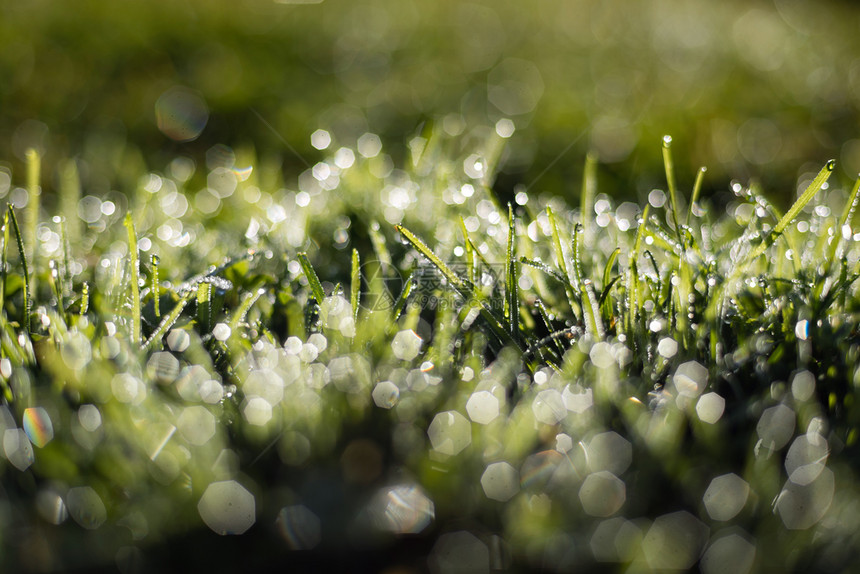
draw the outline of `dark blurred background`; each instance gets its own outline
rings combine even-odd
[[[214,144],[252,144],[258,151],[282,154],[285,173],[295,175],[316,159],[308,136],[317,128],[327,129],[345,146],[369,130],[401,150],[426,121],[441,123],[449,134],[510,117],[517,129],[504,155],[498,187],[533,184],[568,196],[578,194],[582,157],[588,149],[598,152],[607,191],[631,195],[661,184],[659,138],[673,134],[681,184],[689,188],[698,165],[709,166],[708,186],[725,187],[729,178],[759,177],[771,196],[791,198],[797,175],[833,156],[840,161],[845,180],[860,171],[860,140],[856,129],[860,102],[860,11],[854,3],[791,0],[706,2],[545,0],[511,1],[326,0],[318,3],[253,0],[81,2],[0,1],[0,157],[19,173],[25,147],[35,146],[46,153],[45,166],[70,155],[85,161],[84,185],[96,192],[109,184],[99,179],[103,162],[117,162],[131,145],[155,169],[177,154],[201,154]],[[163,104],[187,130],[169,137],[157,128],[156,109],[160,96],[180,93]]]

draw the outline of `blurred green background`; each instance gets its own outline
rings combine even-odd
[[[84,186],[94,193],[111,186],[102,163],[116,160],[129,145],[142,150],[148,163],[157,169],[176,154],[201,155],[214,144],[252,144],[259,151],[282,155],[285,173],[294,176],[317,160],[308,135],[318,128],[328,129],[343,146],[370,130],[400,149],[429,121],[441,123],[450,134],[510,117],[517,129],[506,150],[496,186],[503,193],[522,183],[574,197],[578,192],[583,154],[591,148],[601,157],[603,189],[617,195],[647,194],[651,187],[662,184],[658,141],[666,133],[674,136],[682,184],[690,185],[693,170],[703,164],[710,168],[706,189],[726,188],[729,178],[759,178],[776,201],[788,202],[806,161],[816,165],[831,157],[841,161],[843,179],[860,172],[860,140],[856,131],[860,102],[860,11],[853,2],[755,1],[509,1],[326,0],[319,3],[283,3],[260,0],[71,2],[0,2],[0,156],[18,171],[26,147],[35,146],[46,154],[45,166],[72,155],[83,161]],[[155,108],[160,95],[177,86],[194,91],[210,114],[203,130],[192,142],[176,143],[157,129]]]

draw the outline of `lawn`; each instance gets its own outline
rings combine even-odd
[[[858,285],[860,254],[855,214],[860,184],[856,28],[860,13],[848,3],[654,3],[625,10],[614,3],[370,3],[359,5],[329,0],[317,4],[242,2],[0,6],[0,70],[8,80],[0,90],[0,198],[5,202],[0,260],[0,564],[12,571],[322,570],[431,572],[548,571],[849,571],[858,550]]]

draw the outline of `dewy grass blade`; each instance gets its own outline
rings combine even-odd
[[[350,302],[353,312],[353,318],[357,323],[358,317],[358,312],[360,300],[360,258],[358,250],[354,248],[352,254],[351,284],[350,289]]]
[[[551,268],[541,261],[532,260],[525,257],[520,257],[519,261],[523,264],[541,271],[558,281],[564,285],[566,280],[559,272]]]
[[[159,257],[154,254],[151,257],[151,290],[154,306],[154,313],[156,318],[160,318],[160,291],[159,268]]]
[[[25,312],[24,323],[28,332],[31,332],[31,321],[30,317],[32,310],[31,290],[30,279],[30,272],[23,239],[16,215],[11,204],[10,204],[7,212],[8,216],[11,221],[17,244],[22,264],[24,276],[24,296]]]
[[[211,331],[212,325],[211,317],[212,313],[211,297],[212,287],[211,281],[207,278],[198,282],[196,291],[197,315],[197,321],[203,333],[207,333]]]
[[[26,209],[25,226],[25,241],[30,243],[31,247],[31,260],[35,266],[38,255],[38,250],[37,229],[39,221],[40,201],[41,190],[40,183],[41,161],[39,153],[34,149],[29,149],[26,151],[27,173],[27,189],[29,196]]]
[[[621,251],[621,247],[616,247],[610,255],[607,260],[603,275],[603,289],[606,290],[610,282],[610,279],[612,268],[617,258]]]
[[[578,313],[581,309],[578,302],[579,297],[575,287],[571,283],[563,250],[557,223],[553,210],[547,205],[547,213],[551,229],[553,243],[553,247],[559,269],[564,280],[565,292],[570,306],[575,320]]]
[[[583,298],[583,306],[586,311],[586,332],[592,335],[595,341],[603,340],[605,333],[600,313],[598,301],[594,292],[593,286],[590,280],[585,280],[583,286],[584,297]]]
[[[382,272],[387,275],[388,269],[392,267],[392,260],[386,245],[385,239],[380,230],[379,222],[375,221],[372,221],[368,227],[368,231],[373,249],[378,261],[382,264]]]
[[[701,190],[705,173],[707,172],[707,168],[703,166],[698,169],[691,196],[690,204],[685,224],[689,225],[690,219],[694,213]]]
[[[393,322],[398,320],[404,309],[415,283],[413,277],[415,273],[410,273],[392,309],[392,313],[391,318]]]
[[[672,137],[668,135],[664,135],[662,143],[662,152],[669,195],[671,215],[673,226],[677,235],[679,244],[681,241],[678,212],[676,184],[674,169],[674,164],[671,152]]]
[[[466,227],[464,218],[462,216],[459,218],[462,233],[464,238],[464,248],[466,259],[467,273],[467,277],[470,282],[474,284],[475,259],[473,246],[468,235],[468,231]]]
[[[80,237],[80,226],[82,222],[77,215],[77,207],[81,197],[80,178],[76,161],[72,159],[61,162],[59,178],[59,215],[66,224],[67,244],[77,245]],[[67,284],[71,286],[70,275],[67,279]]]
[[[83,316],[87,314],[89,307],[89,287],[87,282],[83,282],[82,286],[81,297],[80,312],[80,316]]]
[[[581,195],[580,216],[580,221],[583,227],[586,243],[590,245],[592,236],[591,224],[593,215],[594,203],[597,187],[597,157],[593,152],[589,152],[586,156],[584,167]]]
[[[322,304],[325,297],[324,291],[320,281],[309,260],[306,254],[302,252],[297,255],[300,264],[308,280],[311,291],[318,304]]]
[[[639,290],[638,261],[639,253],[643,239],[645,234],[646,224],[649,215],[650,205],[646,205],[639,222],[633,248],[629,256],[626,291],[627,303],[627,313],[626,328],[631,337],[634,332],[634,324],[639,314]]]
[[[509,228],[508,240],[506,256],[506,279],[505,302],[505,316],[508,322],[511,337],[516,341],[519,337],[519,304],[517,262],[515,255],[516,226],[511,204],[509,202],[508,206]]]
[[[177,303],[168,315],[166,315],[147,341],[141,346],[141,350],[145,352],[151,349],[156,342],[160,341],[170,327],[174,324],[189,301],[196,293],[194,290],[188,290],[185,294]]]
[[[722,307],[723,301],[723,295],[726,287],[732,284],[746,272],[751,264],[766,252],[783,233],[788,226],[821,189],[823,185],[829,178],[835,168],[836,162],[831,159],[826,163],[806,189],[776,225],[770,234],[766,235],[758,246],[747,255],[739,264],[735,265],[727,280],[717,285],[712,293],[706,312],[706,317],[712,320],[716,319],[718,309]]]
[[[795,219],[800,212],[812,199],[816,195],[823,185],[829,178],[835,168],[835,160],[830,160],[821,170],[799,198],[779,221],[770,234],[766,236],[762,242],[750,253],[743,264],[736,268],[735,274],[740,275],[745,269],[750,264],[767,250],[785,230],[790,223]]]
[[[847,202],[840,217],[840,229],[846,225],[850,225],[857,207],[860,202],[860,176],[859,174],[853,186]]]
[[[234,313],[229,323],[231,333],[235,333],[238,328],[240,323],[244,320],[251,308],[261,295],[265,293],[265,289],[262,285],[264,280],[258,280],[249,292],[245,293],[240,304]]]
[[[131,293],[132,315],[132,331],[131,336],[133,344],[139,345],[141,341],[141,319],[140,296],[138,246],[135,228],[130,211],[126,215],[124,223],[127,229],[130,259],[130,275]]]
[[[838,247],[845,237],[846,233],[850,236],[853,232],[851,226],[851,221],[856,210],[858,203],[860,203],[860,175],[858,175],[850,193],[841,215],[833,238],[830,243],[827,263],[828,271],[832,266],[835,259]]]
[[[584,297],[582,293],[584,279],[581,261],[581,246],[582,242],[581,238],[584,229],[581,223],[575,224],[572,240],[573,264],[573,269],[572,280],[580,299],[580,304],[584,307]]]
[[[3,224],[3,236],[2,257],[0,274],[0,318],[1,324],[5,324],[5,306],[6,284],[8,273],[8,267],[7,248],[10,237],[9,230],[11,205],[9,205],[4,215]]]
[[[510,329],[506,327],[506,320],[498,316],[484,294],[473,284],[467,284],[460,278],[421,240],[410,231],[399,225],[395,225],[395,229],[423,256],[433,264],[450,284],[468,301],[475,300],[480,304],[480,312],[496,335],[501,341],[513,344],[522,350],[521,346],[510,334]]]
[[[471,291],[461,279],[420,239],[403,226],[395,225],[395,229],[414,247],[439,270],[448,282],[456,289],[469,297]]]

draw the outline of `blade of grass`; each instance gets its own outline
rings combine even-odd
[[[783,233],[788,226],[820,190],[824,184],[829,178],[835,168],[836,162],[831,159],[823,167],[801,195],[776,225],[770,233],[764,237],[757,247],[750,252],[742,261],[735,265],[727,280],[717,285],[712,295],[705,316],[712,320],[716,319],[718,309],[722,307],[723,301],[723,294],[727,286],[732,284],[746,272],[751,264],[766,252]]]
[[[87,314],[89,307],[89,287],[87,282],[83,282],[82,286],[81,297],[80,312],[80,316],[83,316]]]
[[[586,312],[586,333],[591,334],[594,338],[594,342],[603,340],[605,333],[603,323],[601,318],[599,305],[594,291],[592,282],[589,280],[584,280],[584,290],[585,296],[583,299],[583,306]]]
[[[706,167],[702,165],[697,172],[691,196],[689,210],[684,224],[689,225],[690,219],[696,206],[700,193],[704,176],[707,171]]]
[[[159,257],[154,254],[151,257],[151,290],[154,306],[154,313],[156,318],[160,318],[160,291],[159,268]]]
[[[40,186],[41,158],[39,154],[36,150],[31,148],[26,151],[27,175],[27,188],[29,196],[27,204],[25,226],[25,242],[30,243],[31,247],[31,260],[35,266],[38,252],[37,230],[39,219],[41,187]]]
[[[7,247],[10,239],[9,229],[10,223],[10,215],[11,205],[9,205],[4,215],[3,224],[3,236],[2,259],[2,269],[0,269],[2,273],[2,283],[0,283],[0,320],[5,325],[5,305],[6,283],[8,272]]]
[[[211,297],[212,285],[210,281],[204,279],[198,283],[196,292],[197,314],[197,321],[201,328],[201,330],[204,334],[210,332],[212,327],[211,322]]]
[[[579,311],[581,311],[578,301],[579,297],[575,287],[571,283],[564,255],[557,223],[554,212],[551,207],[547,206],[547,213],[550,224],[554,251],[559,269],[564,280],[565,291],[575,320]]]
[[[399,295],[392,308],[392,323],[398,320],[404,309],[411,292],[415,285],[414,278],[414,271],[408,277]]]
[[[843,240],[844,230],[848,226],[848,232],[851,232],[850,224],[857,206],[860,201],[860,176],[859,174],[852,188],[839,220],[835,235],[830,244],[827,263],[827,272],[832,267],[832,263],[836,257],[838,247]]]
[[[372,246],[378,260],[382,265],[383,274],[387,274],[390,267],[392,267],[392,262],[390,254],[386,246],[385,239],[381,232],[379,223],[375,221],[372,221],[368,227],[368,233],[370,237]]]
[[[353,318],[357,323],[358,317],[358,313],[360,298],[360,258],[358,250],[354,248],[352,254],[351,284],[350,289],[350,302],[353,312]]]
[[[141,341],[141,319],[140,296],[139,271],[138,246],[135,228],[130,211],[126,215],[124,223],[127,229],[128,235],[130,262],[130,275],[131,293],[132,315],[132,331],[131,336],[133,344],[139,345]]]
[[[783,233],[787,227],[797,216],[800,212],[812,199],[816,195],[823,185],[829,178],[835,168],[835,160],[829,160],[798,199],[780,220],[774,228],[771,233],[767,235],[757,247],[748,255],[743,264],[737,267],[734,275],[739,275],[744,272],[746,267],[765,252]]]
[[[508,206],[509,228],[508,241],[506,257],[506,271],[505,316],[508,322],[511,337],[516,341],[519,337],[519,306],[517,261],[515,257],[515,243],[516,227],[511,204],[509,202]]]
[[[176,321],[189,301],[197,293],[193,290],[188,290],[177,303],[168,315],[166,315],[147,341],[140,347],[142,351],[146,352],[152,349],[153,345],[162,338],[167,331]]]
[[[582,183],[580,213],[580,221],[583,227],[585,240],[587,244],[591,245],[592,235],[591,225],[594,206],[594,199],[597,187],[597,179],[596,175],[597,167],[597,157],[595,153],[589,152],[586,156],[585,160]]]
[[[521,263],[539,270],[545,273],[553,278],[563,284],[565,283],[565,278],[560,275],[561,274],[540,261],[529,259],[525,257],[520,257],[519,261]]]
[[[632,340],[634,333],[634,324],[639,314],[639,290],[638,261],[639,253],[644,236],[650,208],[647,204],[639,222],[632,250],[629,257],[627,276],[626,294],[627,300],[627,313],[626,328],[628,336]]]
[[[572,279],[575,287],[579,295],[580,305],[585,306],[583,293],[582,295],[584,277],[581,262],[581,246],[582,242],[581,237],[583,235],[584,227],[578,223],[574,227],[574,231],[572,239],[573,265],[573,270]]]
[[[28,332],[31,333],[31,322],[30,317],[32,310],[30,272],[23,239],[16,215],[14,209],[10,203],[7,213],[11,221],[17,244],[22,264],[24,276],[24,303],[25,307],[24,314],[24,323]]]
[[[621,251],[621,247],[616,247],[610,255],[605,266],[603,276],[603,287],[605,291],[610,281],[610,279],[612,268],[617,258]]]
[[[464,218],[462,216],[459,218],[462,233],[464,238],[464,247],[466,259],[467,271],[467,277],[470,282],[474,284],[474,274],[475,262],[474,247],[468,235],[468,231],[466,227]]]
[[[229,323],[232,335],[238,328],[239,324],[243,321],[253,305],[265,291],[262,285],[263,281],[262,279],[255,282],[255,284],[249,291],[245,293],[240,304],[234,313]]]
[[[60,167],[59,197],[59,214],[66,227],[67,242],[76,245],[80,236],[80,226],[82,222],[77,215],[77,206],[81,196],[80,180],[76,160],[68,159],[63,161]],[[71,285],[70,277],[67,277],[67,285]]]
[[[670,202],[671,220],[676,233],[679,244],[681,241],[678,212],[676,184],[674,170],[674,165],[671,150],[672,137],[668,135],[664,135],[662,143],[662,152]]]
[[[313,296],[320,305],[324,301],[325,295],[321,283],[306,254],[302,252],[297,255],[300,264],[308,281]]]
[[[465,282],[459,277],[421,240],[405,227],[395,224],[395,229],[417,250],[439,270],[445,278],[467,301],[476,300],[480,306],[480,312],[496,335],[501,341],[513,344],[522,350],[518,342],[511,337],[510,330],[505,327],[506,320],[498,316],[482,292],[473,284]]]

